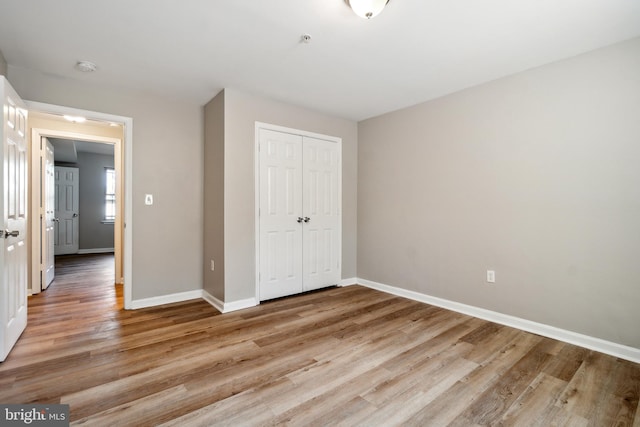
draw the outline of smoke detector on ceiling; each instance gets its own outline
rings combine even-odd
[[[75,66],[76,70],[87,73],[93,72],[97,70],[97,65],[94,63],[87,61],[78,61]]]

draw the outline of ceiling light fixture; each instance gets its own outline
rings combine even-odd
[[[86,121],[86,119],[85,117],[77,116],[64,115],[63,117],[68,121],[75,123],[82,123]]]
[[[75,66],[76,70],[87,73],[93,72],[97,70],[97,65],[94,63],[87,61],[78,61]]]
[[[390,0],[348,0],[348,2],[353,11],[359,16],[365,19],[369,19],[376,16],[381,13],[384,8],[389,1]]]

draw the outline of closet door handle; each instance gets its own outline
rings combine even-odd
[[[12,230],[14,231],[5,230],[4,235],[5,239],[9,238],[10,237],[18,237],[19,235],[19,230]]]
[[[302,217],[298,217],[297,220],[298,223],[302,223],[303,222],[303,218]]]
[[[310,219],[309,217],[304,217],[304,222],[307,223],[311,220]]]

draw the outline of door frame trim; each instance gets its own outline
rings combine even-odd
[[[254,260],[255,264],[255,302],[260,305],[260,214],[260,157],[259,152],[260,134],[260,130],[267,130],[324,140],[337,143],[340,149],[340,159],[342,159],[342,138],[277,125],[256,121],[255,126],[254,159],[254,230],[255,256]],[[342,161],[340,161],[339,170],[339,185],[338,189],[339,207],[340,212],[342,215]],[[340,258],[342,257],[342,223],[339,224],[339,231],[341,240],[340,251]],[[339,263],[342,265],[342,258]]]
[[[123,125],[123,141],[118,140],[121,146],[120,150],[114,149],[114,161],[123,165],[122,182],[121,187],[123,189],[121,197],[124,205],[124,216],[122,224],[123,234],[121,243],[124,281],[123,291],[124,297],[124,309],[132,309],[133,286],[132,241],[133,230],[132,199],[133,181],[132,177],[133,129],[133,119],[134,118],[63,106],[32,101],[25,101],[28,110],[59,115],[83,116],[90,120],[118,123]],[[92,136],[89,140],[95,142],[109,142],[104,139],[115,139],[111,138]],[[34,146],[32,139],[30,147]],[[33,163],[30,158],[29,166]]]

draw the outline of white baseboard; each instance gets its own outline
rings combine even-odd
[[[202,298],[211,305],[219,311],[219,312],[224,313],[224,303],[220,300],[217,298],[213,296],[205,290],[203,290],[202,293]]]
[[[194,299],[199,299],[203,297],[203,290],[194,290],[185,292],[177,293],[142,299],[132,300],[131,309],[136,309],[145,308],[167,304],[186,301]]]
[[[207,291],[203,290],[202,293],[202,298],[210,304],[215,308],[222,313],[226,313],[239,310],[256,306],[258,303],[255,298],[249,298],[247,299],[229,302],[223,302],[217,298],[208,293]]]
[[[92,249],[79,249],[77,253],[80,254],[93,254],[108,253],[112,253],[114,252],[114,248],[94,248]]]
[[[338,284],[338,286],[342,287],[349,286],[353,285],[358,284],[358,279],[355,277],[353,278],[342,279]]]
[[[396,287],[358,278],[357,283],[370,288],[436,306],[486,320],[558,340],[617,357],[640,364],[640,349],[589,336],[505,314],[460,303]]]

